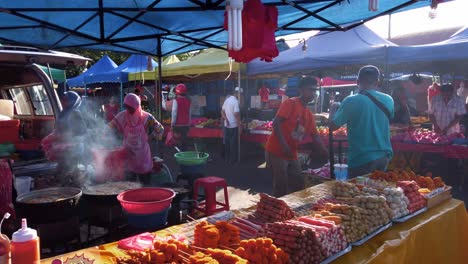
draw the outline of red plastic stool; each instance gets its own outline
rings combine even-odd
[[[205,196],[205,200],[197,204],[194,209],[202,213],[207,216],[223,211],[229,211],[229,201],[228,196],[227,183],[224,179],[219,177],[210,176],[197,179],[194,184],[194,195],[193,199],[198,202],[198,194],[200,186],[204,189]],[[224,203],[216,201],[216,194],[217,188],[224,188]]]

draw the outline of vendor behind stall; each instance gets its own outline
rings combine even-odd
[[[79,164],[88,156],[84,152],[84,137],[86,134],[87,128],[82,114],[79,109],[82,102],[80,96],[75,92],[69,91],[61,98],[63,109],[59,114],[53,132],[46,137],[41,141],[41,145],[46,155],[49,160],[57,161],[58,166],[57,171],[58,180],[63,184],[67,185],[76,180],[74,172]]]
[[[81,135],[86,132],[86,126],[81,113],[78,109],[81,105],[82,101],[79,95],[76,92],[71,91],[65,92],[62,98],[62,103],[63,109],[58,116],[56,123],[55,129],[55,133],[61,136],[63,140],[71,140],[74,136]]]
[[[446,135],[457,133],[461,133],[459,122],[461,118],[465,113],[465,104],[461,98],[455,94],[454,87],[450,84],[445,84],[440,87],[440,94],[433,97],[431,103],[431,108],[429,112],[430,115],[430,119],[433,124],[433,128],[434,132],[439,133]]]
[[[142,110],[140,98],[136,95],[132,93],[125,95],[124,102],[124,106],[125,110],[119,113],[109,124],[110,127],[123,134],[123,146],[127,151],[127,157],[128,161],[127,168],[129,172],[129,177],[131,181],[137,177],[145,184],[149,183],[150,179],[150,175],[153,165],[149,142],[152,139],[159,139],[162,137],[164,130],[163,126],[149,113]]]
[[[184,84],[178,84],[175,89],[176,97],[173,101],[172,108],[171,128],[175,131],[173,132],[180,134],[181,141],[180,143],[182,148],[186,150],[187,140],[187,136],[190,128],[191,122],[191,103],[190,99],[186,96],[188,91]]]
[[[306,77],[302,79],[299,84],[300,96],[288,99],[282,103],[274,119],[273,124],[274,129],[265,146],[267,165],[272,170],[273,182],[273,195],[279,197],[299,190],[304,187],[304,182],[301,176],[301,167],[298,158],[298,146],[306,134],[311,135],[317,148],[317,152],[324,157],[328,157],[328,153],[317,131],[313,114],[307,107],[307,103],[313,100],[317,86],[317,82],[315,78]]]
[[[106,122],[108,122],[112,121],[119,111],[120,107],[117,103],[117,100],[115,96],[111,96],[109,100],[109,103],[105,104],[102,106],[102,110],[104,113],[105,118]]]
[[[408,104],[408,100],[404,87],[399,84],[393,89],[392,93],[392,97],[394,101],[394,106],[395,114],[392,120],[391,121],[392,124],[396,124],[410,126],[411,122],[410,108]]]

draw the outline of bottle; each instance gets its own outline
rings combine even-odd
[[[9,239],[6,235],[1,233],[1,227],[4,220],[9,218],[10,216],[10,214],[9,213],[5,213],[5,214],[1,221],[0,222],[0,264],[11,264],[10,240]]]
[[[39,238],[37,235],[37,231],[33,229],[27,227],[27,222],[24,217],[22,220],[22,227],[17,232],[13,233],[11,245],[11,257],[12,263],[19,264],[40,264],[40,253]]]

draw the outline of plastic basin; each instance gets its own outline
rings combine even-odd
[[[171,189],[155,187],[146,187],[144,188],[134,189],[123,192],[118,195],[117,198],[124,210],[129,214],[141,214],[139,215],[159,213],[169,208],[172,202],[172,200],[175,196],[175,192]]]
[[[209,154],[204,152],[198,152],[198,154],[194,151],[189,151],[185,152],[180,152],[175,154],[174,156],[176,160],[176,162],[180,165],[184,165],[188,166],[193,165],[198,165],[206,163],[209,157]]]
[[[158,213],[146,214],[132,214],[125,211],[127,218],[128,224],[136,228],[143,229],[153,229],[162,227],[166,225],[167,223],[168,213],[170,208],[168,208]]]

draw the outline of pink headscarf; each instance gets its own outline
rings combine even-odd
[[[129,106],[135,109],[136,110],[134,114],[130,114],[128,110],[126,110],[125,114],[126,118],[130,123],[132,126],[137,125],[140,121],[143,115],[143,112],[141,106],[141,102],[140,97],[133,93],[130,93],[125,96],[124,100],[124,104]]]

